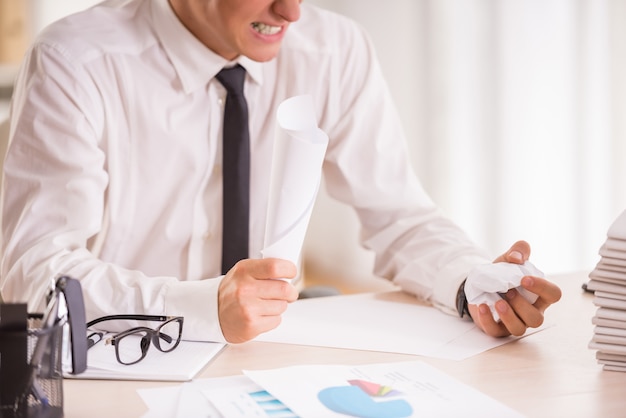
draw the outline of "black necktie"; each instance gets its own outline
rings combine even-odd
[[[223,138],[223,219],[222,258],[222,274],[226,273],[239,260],[248,258],[249,218],[250,144],[249,146],[248,109],[244,94],[244,81],[246,73],[244,67],[238,66],[221,70],[216,77],[227,91],[224,113]]]

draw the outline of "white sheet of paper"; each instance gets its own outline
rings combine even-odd
[[[256,386],[250,379],[244,376],[229,376],[229,377],[209,379],[200,379],[173,386],[153,388],[145,388],[139,389],[136,391],[148,408],[148,410],[143,416],[143,418],[156,418],[197,417],[201,416],[205,418],[223,418],[222,414],[216,409],[212,405],[208,399],[203,395],[202,391],[243,384],[248,385],[252,384]]]
[[[607,247],[606,243],[603,243],[599,250],[599,254],[603,257],[612,259],[613,260],[624,260],[624,251],[616,250]]]
[[[623,252],[626,252],[626,241],[625,239],[621,239],[613,238],[610,237],[606,239],[605,243],[606,247],[612,250]]]
[[[319,187],[321,176],[321,168],[328,143],[328,136],[317,127],[313,98],[308,95],[291,97],[280,104],[277,113],[277,119],[270,185],[270,191],[264,248],[262,252],[263,259],[273,257],[287,259],[298,264],[306,232]]]
[[[607,232],[607,236],[611,238],[621,239],[622,240],[626,240],[626,210],[624,210],[614,221],[610,226]]]
[[[388,352],[412,354],[446,359],[461,360],[514,340],[517,337],[495,338],[486,335],[471,322],[444,313],[431,306],[420,302],[413,296],[400,292],[385,292],[335,296],[299,300],[291,304],[283,315],[281,325],[277,328],[257,337],[256,341],[262,341]],[[539,329],[527,331],[527,336]]]
[[[144,389],[138,389],[137,392],[148,408],[148,411],[141,417],[146,418],[176,417],[177,407],[180,395],[182,385],[178,386],[173,386]]]
[[[99,379],[132,380],[185,381],[191,380],[206,364],[219,354],[226,344],[222,343],[188,341],[182,340],[176,349],[165,354],[153,346],[149,347],[146,357],[137,364],[129,365],[120,364],[116,358],[115,347],[111,345],[105,345],[105,340],[113,334],[105,334],[102,340],[88,350],[88,367],[85,372],[77,375],[66,374],[64,377],[78,379]],[[136,343],[139,347],[141,337],[137,336],[128,336],[124,338],[137,339]]]
[[[523,417],[520,413],[445,374],[424,362],[407,362],[372,364],[356,366],[334,365],[318,365],[296,366],[270,370],[244,371],[246,375],[269,392],[302,418],[361,416],[362,417],[435,417],[516,417]]]

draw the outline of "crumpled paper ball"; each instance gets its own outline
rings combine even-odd
[[[479,305],[484,303],[488,305],[496,321],[500,319],[495,309],[495,303],[502,298],[500,295],[505,293],[510,289],[515,289],[527,300],[532,304],[539,297],[520,286],[521,279],[526,276],[531,276],[544,278],[544,273],[527,260],[524,264],[518,264],[503,262],[481,265],[474,267],[470,272],[465,283],[464,289],[468,304],[472,304]]]

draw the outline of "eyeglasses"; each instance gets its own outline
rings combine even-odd
[[[105,340],[106,346],[110,344],[114,346],[117,359],[119,363],[126,365],[131,365],[139,362],[144,359],[150,346],[150,341],[160,351],[165,353],[173,351],[179,344],[181,339],[183,326],[183,317],[175,316],[137,315],[123,314],[121,315],[111,315],[95,319],[87,323],[87,328],[104,321],[120,320],[161,321],[164,323],[155,329],[141,326],[132,328],[126,331],[116,334]],[[89,349],[102,339],[104,333],[98,332],[92,332],[87,336]]]

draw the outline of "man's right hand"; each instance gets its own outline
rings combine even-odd
[[[218,311],[221,329],[226,340],[231,343],[241,343],[252,339],[261,333],[266,332],[277,327],[281,321],[281,315],[287,308],[288,304],[298,299],[298,291],[289,281],[280,279],[290,279],[296,276],[297,268],[291,261],[272,258],[269,259],[248,259],[239,261],[224,277],[220,285],[218,295]]]

